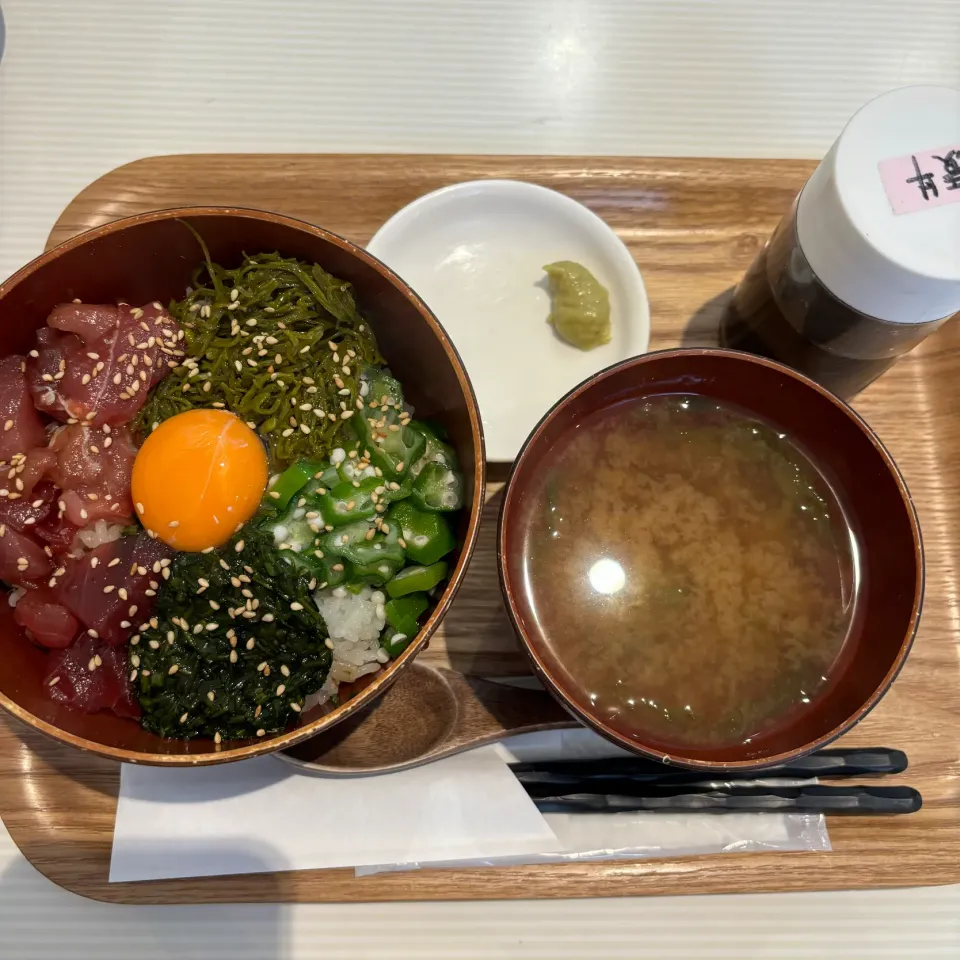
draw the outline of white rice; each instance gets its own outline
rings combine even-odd
[[[352,463],[348,462],[342,465],[341,471],[342,475],[348,480],[359,480],[375,476],[375,469],[371,464],[358,472]]]
[[[103,544],[118,540],[122,535],[123,525],[115,523],[110,523],[103,519],[97,519],[95,523],[78,531],[76,535],[76,539],[82,547],[92,550]]]
[[[366,674],[374,672],[389,658],[380,645],[380,635],[386,623],[384,605],[386,598],[381,591],[365,586],[357,594],[340,587],[315,591],[314,598],[328,631],[333,654],[331,667],[326,681],[321,689],[307,698],[305,707],[326,702],[337,692],[339,683],[353,681]]]

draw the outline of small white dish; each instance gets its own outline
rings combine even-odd
[[[650,331],[649,305],[640,271],[624,244],[604,221],[575,200],[547,188],[519,181],[489,180],[455,184],[419,198],[390,218],[370,241],[367,249],[405,279],[433,310],[462,357],[477,394],[489,461],[513,461],[532,429],[553,404],[581,381],[616,362],[647,351]],[[557,338],[547,319],[552,305],[543,266],[559,260],[573,260],[586,266],[610,294],[612,342],[584,352]]]

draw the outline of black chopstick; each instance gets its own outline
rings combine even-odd
[[[553,761],[512,764],[511,768],[541,812],[593,813],[642,811],[671,813],[682,812],[732,813],[737,812],[794,813],[819,813],[835,815],[892,815],[912,813],[922,808],[921,794],[910,787],[805,784],[779,785],[775,781],[889,775],[907,770],[907,756],[900,750],[880,748],[829,748],[778,766],[747,772],[732,770],[682,770],[654,761],[630,757],[583,761]]]
[[[701,771],[680,769],[655,761],[631,757],[620,757],[596,760],[527,762],[512,764],[511,769],[524,786],[553,787],[555,793],[603,792],[620,794],[623,783],[674,785],[736,780],[746,783],[759,779],[784,778],[804,780],[815,778],[877,776],[900,773],[907,769],[907,757],[902,751],[888,748],[842,748],[826,749],[778,766],[747,772],[732,770],[711,770]]]
[[[916,812],[922,807],[922,798],[918,791],[908,787],[827,786],[811,785],[799,787],[770,787],[728,786],[721,790],[699,789],[688,786],[651,786],[645,796],[590,793],[540,797],[534,801],[541,813],[588,813],[607,812],[618,813],[642,811],[665,813],[798,813],[854,816],[861,815],[898,815]]]

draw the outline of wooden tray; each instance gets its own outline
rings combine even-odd
[[[596,864],[544,865],[496,869],[425,871],[355,879],[349,869],[109,885],[107,878],[119,776],[118,765],[61,746],[7,719],[0,720],[0,816],[26,857],[52,881],[88,897],[127,903],[166,903],[564,897],[863,888],[960,882],[960,698],[958,694],[958,637],[960,633],[960,390],[960,324],[949,324],[862,394],[855,405],[875,427],[899,463],[917,503],[927,550],[927,595],[919,635],[906,667],[881,705],[843,741],[850,745],[885,745],[906,750],[911,766],[903,780],[921,789],[925,803],[921,813],[902,819],[831,819],[831,854],[747,854]],[[653,309],[652,348],[711,343],[727,291],[743,272],[813,167],[809,162],[793,161],[371,156],[187,156],[143,160],[114,171],[87,188],[65,211],[51,233],[51,245],[103,222],[151,209],[190,204],[231,204],[265,208],[303,218],[364,243],[387,217],[420,194],[452,182],[483,177],[523,178],[554,187],[585,203],[618,230],[642,268]],[[497,485],[476,554],[463,589],[423,660],[482,676],[517,673],[526,667],[501,605],[495,571],[494,533]]]

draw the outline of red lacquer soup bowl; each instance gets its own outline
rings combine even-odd
[[[778,764],[824,746],[863,718],[882,697],[902,667],[917,629],[923,591],[923,560],[920,530],[910,495],[892,459],[871,429],[850,407],[807,378],[778,363],[736,351],[692,348],[651,353],[609,368],[571,391],[545,416],[523,446],[505,490],[498,537],[503,595],[518,634],[542,682],[574,715],[601,734],[632,752],[688,767],[746,769]],[[785,432],[818,466],[843,505],[849,528],[856,531],[859,578],[847,638],[830,677],[806,708],[785,712],[783,722],[760,726],[758,734],[732,745],[669,746],[605,717],[576,686],[541,623],[525,572],[531,549],[528,523],[553,452],[562,447],[585,419],[631,399],[667,394],[696,394],[731,404]],[[602,645],[602,635],[589,642]]]

